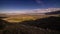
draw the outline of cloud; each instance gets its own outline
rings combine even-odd
[[[39,0],[34,0],[39,4],[43,4],[43,1]]]
[[[43,13],[55,11],[60,10],[60,8],[49,8],[45,9],[34,9],[27,13]]]
[[[12,10],[14,11],[10,10],[12,11],[7,10],[5,11],[1,11],[0,13],[13,13],[24,14],[29,13],[27,14],[32,13],[43,13],[50,12],[58,10],[60,10],[60,8],[47,8],[45,9],[38,9],[26,10]]]

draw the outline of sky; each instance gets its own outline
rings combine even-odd
[[[9,11],[7,12],[14,11],[18,11],[27,10],[36,9],[49,8],[60,8],[60,0],[0,0],[0,12]]]

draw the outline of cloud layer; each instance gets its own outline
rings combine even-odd
[[[4,11],[0,11],[0,13],[18,13],[22,14],[31,13],[43,13],[50,12],[58,10],[60,10],[60,8],[48,8],[46,9],[38,9],[26,10],[22,10],[14,11],[16,10],[10,11],[8,10]]]

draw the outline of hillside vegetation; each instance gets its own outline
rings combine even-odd
[[[1,25],[0,30],[0,34],[60,34],[60,16],[54,17],[56,16],[50,16],[52,17],[47,17],[34,20],[30,20],[26,21],[28,20],[16,23],[12,22],[11,23],[6,20],[0,19],[0,27]]]
[[[39,27],[47,29],[47,28],[50,29],[55,30],[59,30],[60,32],[60,17],[56,17],[52,16],[51,17],[38,19],[33,21],[34,20],[28,21],[23,21],[23,23],[21,24],[27,25]]]

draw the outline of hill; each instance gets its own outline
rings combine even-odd
[[[24,22],[14,23],[10,23],[7,21],[0,19],[0,27],[1,25],[0,29],[0,34],[60,34],[60,17],[49,17],[47,18],[43,18],[35,20],[23,21]],[[1,24],[1,23],[2,23],[3,24]],[[5,24],[4,25],[4,23],[5,23]]]
[[[34,21],[30,20],[32,21],[24,21],[23,24],[26,25],[34,26],[47,29],[47,28],[50,29],[55,30],[59,30],[60,32],[60,17],[50,17],[46,18],[38,19]]]

